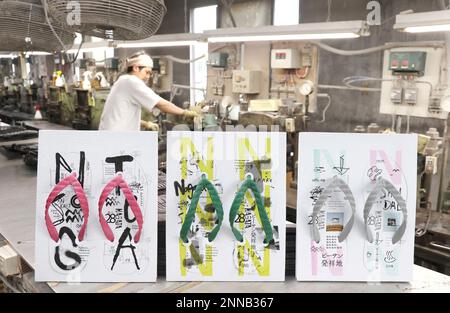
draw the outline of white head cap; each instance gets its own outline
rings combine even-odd
[[[132,56],[126,60],[127,68],[135,66],[141,66],[153,68],[154,64],[152,58],[148,55],[144,53],[139,53]]]

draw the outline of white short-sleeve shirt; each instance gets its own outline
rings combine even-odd
[[[140,79],[136,76],[127,74],[120,77],[113,86],[110,93],[107,98],[100,122],[99,130],[108,131],[139,131],[141,126],[142,107],[151,111],[158,102],[162,99]]]

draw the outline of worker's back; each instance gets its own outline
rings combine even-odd
[[[141,80],[137,76],[127,74],[120,77],[113,86],[105,104],[100,123],[99,130],[108,131],[139,131],[140,127],[142,111],[142,107],[143,107],[151,111],[161,98],[157,95]]]

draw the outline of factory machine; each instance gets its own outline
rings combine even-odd
[[[249,130],[276,130],[288,132],[288,171],[293,173],[295,166],[295,157],[298,151],[298,133],[308,129],[309,115],[316,111],[318,94],[316,87],[318,83],[318,52],[316,47],[304,42],[287,42],[274,44],[268,43],[230,44],[225,46],[218,44],[209,45],[208,78],[206,94],[206,100],[203,105],[207,112],[204,116],[202,128],[206,130],[223,129],[233,129],[238,125]]]
[[[410,128],[410,117],[416,117],[434,121],[436,126],[430,129],[424,134],[420,134],[418,161],[418,189],[415,259],[416,263],[447,274],[450,274],[450,231],[448,227],[448,202],[449,189],[448,162],[449,134],[448,129],[449,123],[448,114],[449,110],[448,103],[447,48],[444,43],[425,43],[419,43],[414,47],[401,47],[385,51],[384,57],[382,87],[380,109],[381,114],[389,114],[396,118],[396,128],[400,130],[402,121],[406,119],[408,133]]]

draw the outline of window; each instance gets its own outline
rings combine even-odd
[[[191,32],[196,33],[201,33],[206,30],[217,29],[217,5],[196,8],[191,11]],[[206,89],[207,85],[207,57],[197,62],[191,63],[191,87],[197,88]],[[191,47],[191,59],[195,59],[208,54],[208,45],[205,43],[199,43]],[[204,92],[197,90],[191,90],[191,103],[195,103],[204,100],[205,96]]]
[[[279,26],[284,25],[292,25],[299,24],[300,8],[300,0],[274,0],[274,21],[273,25]]]
[[[92,51],[92,56],[96,61],[97,62],[101,63],[105,61],[105,59],[114,57],[114,48],[100,48]],[[104,42],[105,40],[101,38],[93,37],[91,37],[92,42]]]

